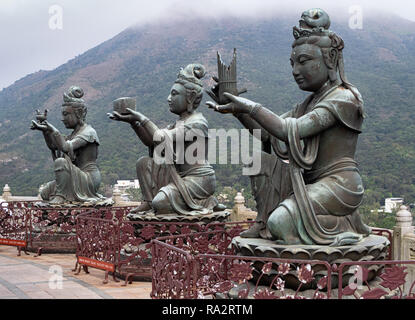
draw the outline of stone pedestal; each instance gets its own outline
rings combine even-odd
[[[168,222],[191,223],[206,224],[214,222],[226,222],[231,213],[227,210],[215,212],[203,215],[180,215],[175,213],[169,214],[156,214],[154,211],[150,210],[142,213],[131,213],[126,216],[130,221],[149,222]]]
[[[389,240],[383,236],[370,235],[356,244],[348,246],[335,247],[314,245],[279,245],[272,241],[263,239],[235,237],[232,244],[237,254],[242,256],[265,257],[271,258],[326,261],[331,265],[336,264],[338,265],[344,262],[351,261],[360,261],[385,260],[388,254]],[[312,289],[316,289],[318,280],[327,275],[327,268],[321,264],[312,265],[312,269],[314,273],[315,281],[302,287],[303,290]],[[290,262],[292,266],[291,271],[284,277],[286,288],[293,289],[297,289],[300,283],[297,277],[296,268],[299,264],[294,262]],[[343,271],[343,276],[342,287],[346,286],[351,278],[354,274],[354,268],[346,267]],[[380,265],[372,265],[369,268],[368,282],[376,277],[382,268]],[[255,282],[265,262],[261,261],[257,261],[253,263],[254,271],[254,277],[253,281]],[[263,276],[260,283],[268,286],[278,271],[273,269],[274,273],[269,276]],[[332,273],[332,288],[338,288],[338,273]],[[274,269],[279,267],[273,264]]]

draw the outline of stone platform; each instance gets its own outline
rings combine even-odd
[[[16,248],[11,246],[0,246],[0,298],[3,302],[8,303],[6,299],[109,299],[150,299],[151,286],[151,282],[134,282],[126,287],[122,286],[123,282],[113,282],[111,276],[108,284],[103,284],[104,272],[105,271],[93,268],[89,268],[89,273],[82,272],[76,276],[73,270],[76,259],[74,254],[59,254],[36,256],[23,254],[18,257]],[[62,281],[61,286],[55,287],[50,285],[51,277],[56,276],[56,272],[62,268]],[[40,306],[39,302],[35,302],[36,306]]]
[[[280,245],[271,240],[235,237],[231,243],[238,255],[245,256],[265,257],[271,258],[326,261],[331,265],[351,261],[364,261],[385,260],[387,256],[390,243],[388,239],[382,236],[370,235],[359,242],[353,245],[337,247],[313,245]],[[323,264],[311,265],[316,280],[307,285],[302,287],[302,289],[316,289],[318,280],[327,275],[327,269]],[[300,282],[297,277],[296,268],[299,264],[291,263],[291,271],[284,278],[286,287],[292,289],[298,288]],[[372,280],[380,273],[382,266],[378,265],[370,265],[369,268],[368,282]],[[353,270],[350,266],[343,269],[343,279],[342,283],[343,287],[347,285],[350,278],[354,274]],[[261,284],[269,285],[278,272],[273,268],[279,267],[274,265],[270,276],[264,275],[261,279]],[[254,282],[259,277],[264,262],[259,261],[253,263],[254,271]],[[338,273],[332,273],[332,288],[338,288]]]

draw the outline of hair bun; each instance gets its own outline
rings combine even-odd
[[[193,72],[194,76],[198,79],[202,79],[206,74],[206,72],[204,66],[200,64],[195,64],[193,68]]]
[[[85,103],[83,99],[82,98],[84,94],[84,93],[83,89],[77,86],[71,86],[68,91],[69,92],[64,92],[63,97],[64,103],[67,104],[73,104],[84,105]]]
[[[70,95],[75,98],[79,99],[83,97],[84,93],[83,89],[77,86],[71,86],[69,90],[69,95]]]
[[[203,88],[203,84],[201,80],[205,75],[206,73],[205,68],[202,64],[196,63],[195,64],[191,64],[187,65],[184,69],[182,68],[179,72],[177,81],[191,82]]]

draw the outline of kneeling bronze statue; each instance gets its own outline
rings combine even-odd
[[[40,194],[42,199],[52,205],[60,205],[71,204],[84,205],[87,203],[94,205],[106,202],[111,205],[109,200],[100,195],[98,191],[101,181],[101,175],[97,163],[99,140],[96,131],[86,122],[87,106],[82,98],[84,93],[82,89],[73,85],[63,96],[62,115],[62,121],[67,129],[73,129],[72,133],[68,136],[64,136],[50,123],[46,120],[46,113],[40,117],[39,112],[36,118],[39,121],[32,120],[31,129],[42,131],[46,144],[51,151],[54,164],[55,180],[49,182],[42,186],[40,190]]]
[[[201,80],[205,74],[205,68],[199,64],[191,64],[180,71],[167,99],[170,111],[180,117],[176,122],[163,129],[158,128],[151,120],[141,113],[130,108],[124,108],[124,112],[114,111],[108,115],[110,119],[129,123],[139,138],[149,149],[149,155],[139,159],[136,164],[137,175],[144,200],[142,204],[131,213],[136,213],[152,211],[156,214],[172,214],[188,216],[205,215],[225,209],[213,195],[216,187],[216,179],[214,170],[207,160],[208,154],[208,123],[202,113],[196,111],[202,99],[203,93],[203,85]],[[193,156],[191,150],[197,152],[196,161],[189,161],[189,155]],[[157,148],[163,144],[167,147],[161,152],[157,152]],[[171,162],[156,161],[158,159],[170,157]]]
[[[350,245],[358,242],[371,231],[362,221],[358,211],[363,198],[364,188],[355,158],[356,145],[362,129],[363,117],[363,101],[358,89],[348,81],[344,73],[343,54],[344,41],[330,29],[330,19],[322,9],[313,9],[303,13],[300,26],[293,28],[294,40],[290,59],[293,77],[300,89],[312,93],[301,103],[297,104],[295,108],[280,116],[256,102],[228,93],[222,93],[231,103],[218,105],[221,100],[217,94],[220,81],[209,93],[216,102],[206,102],[209,107],[220,113],[232,113],[249,130],[260,129],[264,150],[262,154],[262,165],[260,174],[251,177],[254,195],[257,202],[258,215],[255,226],[241,234],[241,237],[274,239],[281,244],[329,245],[333,246]]]

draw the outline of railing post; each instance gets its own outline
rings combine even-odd
[[[412,215],[406,206],[402,205],[399,210],[396,214],[396,225],[393,231],[393,260],[405,260],[404,253],[404,238],[406,234],[414,235],[414,228],[412,225]]]
[[[12,196],[10,187],[6,184],[3,189],[3,192],[2,197],[5,201],[9,201],[10,200]]]
[[[406,206],[401,206],[399,211],[396,214],[396,225],[394,229],[393,236],[393,256],[394,260],[415,260],[415,239],[414,226],[412,226],[413,219],[411,213]],[[415,280],[415,265],[407,265],[407,275],[405,284],[403,289],[405,294],[408,294],[410,288],[412,284]]]

